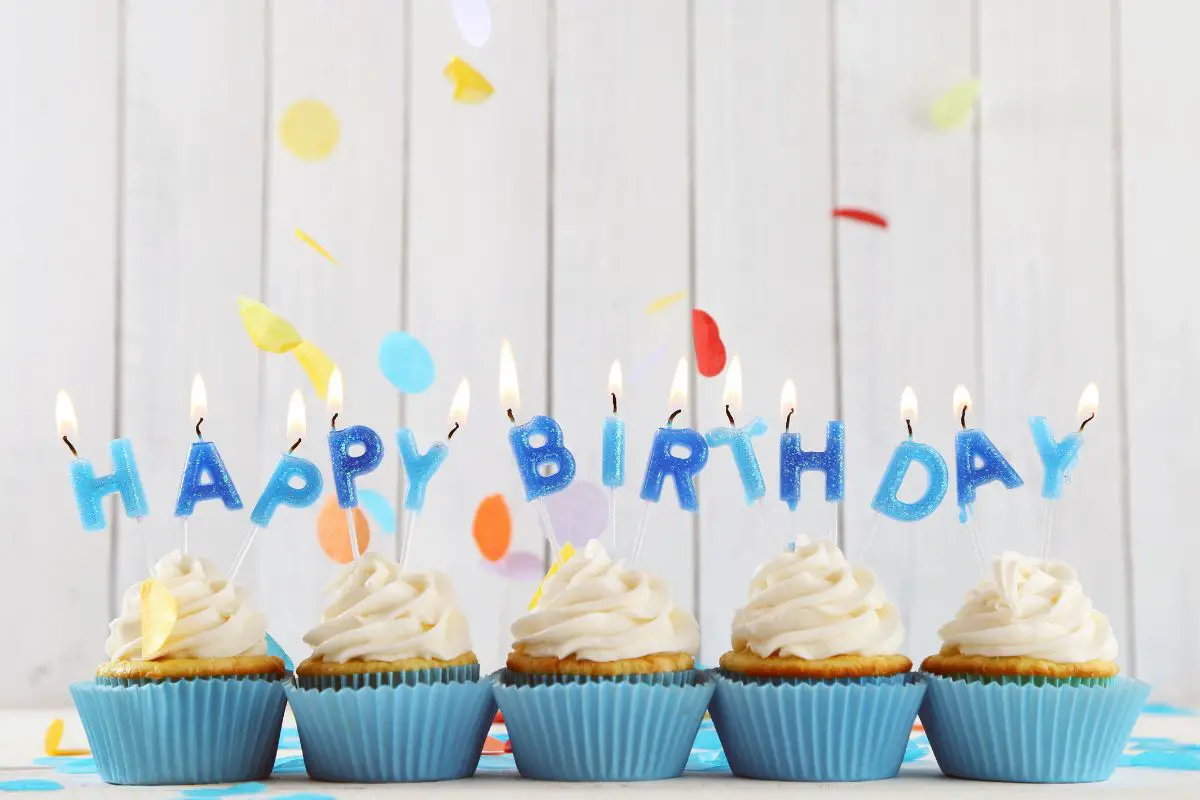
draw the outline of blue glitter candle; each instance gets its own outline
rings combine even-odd
[[[610,370],[609,381],[609,391],[612,402],[612,413],[606,418],[603,429],[602,450],[602,482],[607,488],[614,489],[623,486],[625,480],[626,444],[625,423],[617,415],[617,407],[622,388],[622,376],[619,361],[614,361]]]
[[[451,448],[444,442],[435,442],[424,455],[419,452],[413,431],[407,427],[397,431],[396,438],[406,475],[407,485],[404,507],[415,512],[421,511],[425,503],[427,488],[433,476],[448,457]]]
[[[323,486],[323,478],[319,469],[314,463],[306,459],[289,454],[283,454],[279,460],[271,477],[251,512],[251,523],[266,528],[277,508],[281,505],[299,509],[309,507],[319,499]],[[300,478],[301,486],[297,487],[291,484],[292,478]]]
[[[221,500],[227,510],[237,510],[243,508],[243,503],[214,442],[201,440],[191,445],[181,480],[175,510],[175,517],[187,517],[192,515],[198,502],[216,499]]]
[[[743,487],[745,500],[749,506],[765,496],[766,491],[764,478],[752,444],[752,438],[764,435],[768,428],[767,423],[760,417],[755,417],[748,425],[737,427],[719,427],[709,430],[704,437],[709,448],[728,446],[734,459]]]
[[[955,414],[962,428],[955,436],[957,501],[960,509],[960,521],[966,523],[979,486],[998,480],[1007,488],[1012,489],[1023,485],[1023,480],[982,429],[967,429],[967,414],[971,406],[971,398],[965,387],[960,385],[955,389],[953,402]]]
[[[355,425],[342,429],[332,429],[328,436],[333,481],[336,491],[340,507],[347,509],[358,507],[358,500],[356,482],[357,477],[374,471],[381,463],[383,456],[383,443],[381,437],[372,429],[364,425]],[[357,455],[351,455],[350,450],[356,445],[362,447],[363,451]]]
[[[917,405],[915,393],[910,387],[906,387],[901,399],[901,416],[907,427],[909,438],[898,446],[885,470],[871,505],[873,510],[897,521],[914,522],[927,518],[938,508],[948,489],[949,472],[945,460],[932,446],[912,441],[912,427],[917,419]],[[900,501],[897,495],[912,463],[920,464],[927,472],[928,484],[922,497],[914,502]]]
[[[1042,496],[1047,499],[1057,499],[1061,497],[1065,480],[1069,480],[1069,474],[1077,462],[1079,453],[1083,443],[1083,436],[1078,432],[1069,433],[1060,443],[1056,440],[1046,418],[1041,416],[1029,418],[1030,429],[1044,469],[1044,475],[1041,492]]]
[[[801,475],[807,471],[819,471],[825,475],[825,501],[830,502],[840,502],[844,495],[844,424],[840,421],[830,421],[827,425],[825,450],[806,451],[802,448],[800,433],[782,433],[780,440],[780,497],[793,512],[801,500]]]
[[[510,444],[525,491],[526,501],[532,501],[567,488],[576,475],[576,463],[573,454],[565,446],[562,429],[555,420],[547,416],[539,415],[522,425],[514,425],[509,432]],[[540,474],[543,466],[554,466],[554,471],[547,475]],[[540,445],[534,446],[531,441],[536,436],[544,440]]]
[[[707,464],[709,449],[704,437],[698,432],[689,428],[674,428],[669,425],[657,429],[651,448],[640,496],[646,502],[659,502],[665,480],[668,475],[674,479],[680,506],[683,510],[694,512],[698,510],[698,501],[693,477]],[[672,454],[672,447],[681,446],[690,451],[685,458]]]
[[[83,458],[75,458],[70,465],[70,476],[81,521],[85,530],[98,531],[106,529],[106,521],[101,501],[110,494],[118,493],[128,518],[140,518],[149,515],[149,508],[130,440],[122,438],[111,441],[109,447],[113,470],[111,474],[97,477],[91,462]]]

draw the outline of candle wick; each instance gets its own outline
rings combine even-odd
[[[335,412],[331,418],[331,430],[336,430],[336,422],[340,412]]]
[[[913,431],[912,427],[911,420],[906,418],[905,421],[909,438],[911,439],[913,435]]]
[[[730,404],[725,404],[725,413],[728,420],[731,426],[733,426],[736,424],[730,408]]]
[[[667,420],[667,425],[670,426],[678,415],[681,414],[683,409],[680,408],[673,411],[669,416]]]
[[[612,410],[614,415],[617,414],[617,396],[615,392],[611,393],[612,403]]]
[[[78,454],[76,449],[69,439],[67,435],[62,435],[62,440],[66,445],[74,457],[78,458]]]
[[[507,416],[509,420],[512,424],[516,424],[515,416],[513,410],[509,407],[506,411]]]
[[[200,417],[197,422],[195,428],[195,432],[198,439],[202,439],[201,426],[204,421],[204,417]]]
[[[452,429],[448,432],[447,437],[448,442],[452,438],[454,434],[460,427],[460,423],[456,421]]]
[[[289,450],[289,454],[294,452],[300,445],[302,441],[302,437],[298,437],[296,441],[292,444]]]
[[[964,405],[961,412],[960,419],[961,428],[966,429],[966,415],[968,406]]]
[[[1082,432],[1087,424],[1095,418],[1095,412],[1092,412],[1087,419],[1083,420],[1079,428],[1079,432]]]
[[[789,410],[787,415],[785,419],[785,432],[788,432],[790,429],[790,421],[795,410],[794,408]]]

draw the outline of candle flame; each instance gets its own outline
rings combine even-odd
[[[1077,408],[1077,419],[1081,424],[1098,413],[1099,395],[1097,386],[1093,381],[1085,387],[1080,397]]]
[[[288,408],[286,434],[288,441],[292,442],[304,436],[306,431],[306,409],[300,390],[295,390],[291,396]]]
[[[972,399],[967,389],[964,385],[960,384],[955,388],[953,395],[953,408],[956,421],[964,419],[964,411],[972,409]]]
[[[328,415],[340,414],[343,409],[344,399],[344,384],[342,375],[339,368],[335,366],[330,375],[327,390],[326,399],[326,403]]]
[[[906,386],[903,391],[900,405],[901,411],[901,419],[913,425],[917,422],[918,416],[918,409],[917,398],[914,391],[910,386]]]
[[[611,366],[608,378],[608,390],[610,395],[614,395],[619,399],[623,396],[623,378],[619,360],[614,360]]]
[[[448,427],[465,426],[467,420],[470,401],[470,389],[468,380],[463,377],[453,397],[447,420]]]
[[[72,402],[66,390],[59,390],[56,395],[56,423],[58,435],[62,437],[75,435],[78,429],[76,413]]]
[[[191,388],[190,409],[190,417],[192,422],[196,423],[207,414],[207,395],[205,385],[201,375],[196,374]]]
[[[679,359],[674,375],[669,397],[668,412],[686,408],[688,389],[688,363],[686,357]]]
[[[797,393],[796,386],[793,380],[789,378],[784,383],[781,391],[780,402],[780,410],[781,418],[786,422],[789,415],[795,412],[797,400]]]
[[[515,360],[510,342],[505,338],[501,344],[499,379],[499,389],[500,401],[502,410],[511,410],[514,415],[519,411],[520,401],[519,388]]]
[[[740,410],[742,402],[742,369],[739,356],[735,354],[732,358],[726,371],[726,380],[723,395],[723,403],[733,410]]]

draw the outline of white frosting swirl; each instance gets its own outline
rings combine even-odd
[[[178,618],[162,648],[151,659],[144,659],[141,650],[141,607],[140,582],[128,588],[123,598],[121,615],[110,623],[110,633],[105,646],[111,660],[152,660],[194,658],[212,658],[263,655],[267,653],[266,635],[267,621],[265,615],[249,608],[245,591],[231,584],[206,560],[176,550],[163,557],[154,567],[152,577],[174,597],[178,606]]]
[[[1074,569],[1062,563],[1048,563],[1012,552],[1005,552],[994,561],[992,579],[984,582],[968,593],[965,603],[954,619],[939,630],[947,652],[994,657],[1022,656],[1066,663],[1077,663],[1095,660],[1113,661],[1116,657],[1118,646],[1107,617],[1094,609],[1092,600],[1085,596]]]
[[[657,653],[695,653],[699,646],[699,626],[692,614],[672,603],[668,583],[646,572],[625,570],[623,561],[612,561],[599,541],[591,540],[582,554],[575,554],[547,580],[537,607],[512,625],[512,633],[517,647],[531,656],[565,658],[573,655],[580,660],[604,662],[635,658]]]
[[[358,560],[342,569],[330,588],[333,598],[321,617],[322,621],[304,636],[304,641],[314,648],[313,656],[327,662],[368,661],[394,662],[413,658],[451,660],[471,650],[469,624],[459,608],[449,579],[441,573],[402,573],[397,563],[377,553],[364,553]]]
[[[735,650],[747,649],[761,657],[781,656],[818,660],[840,655],[897,655],[905,634],[898,610],[887,598],[871,569],[849,565],[839,548],[828,542],[812,542],[801,536],[793,552],[782,552],[757,570],[750,584],[748,604],[736,612],[732,628],[732,645]]]

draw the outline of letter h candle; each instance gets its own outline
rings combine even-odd
[[[118,494],[128,517],[139,520],[150,512],[130,441],[124,437],[111,441],[109,446],[113,469],[112,473],[97,478],[92,462],[79,456],[70,439],[77,431],[76,415],[69,397],[65,391],[60,391],[56,398],[57,432],[74,457],[70,465],[70,475],[81,523],[86,531],[103,531],[107,525],[101,500],[111,494]]]
[[[790,378],[785,383],[781,392],[781,413],[784,418],[784,432],[780,438],[780,497],[793,512],[801,500],[801,475],[808,470],[822,472],[825,477],[825,501],[833,503],[840,502],[844,496],[845,443],[844,424],[840,421],[830,421],[827,425],[825,450],[803,450],[800,434],[790,432],[790,423],[796,408],[796,386]]]

